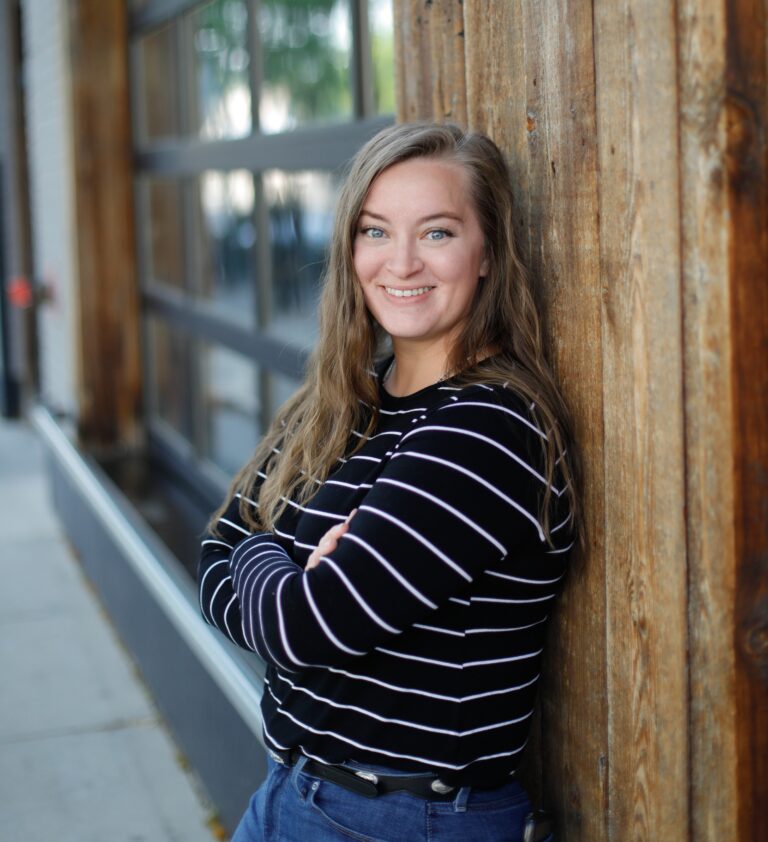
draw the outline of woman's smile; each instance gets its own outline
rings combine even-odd
[[[432,290],[434,289],[434,286],[425,286],[414,288],[397,288],[389,286],[385,286],[384,288],[389,295],[397,299],[406,299],[411,301],[417,298],[422,299]]]

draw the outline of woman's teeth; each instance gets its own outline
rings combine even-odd
[[[397,297],[409,297],[424,294],[435,287],[426,286],[421,288],[402,290],[389,287],[385,287],[386,292]]]

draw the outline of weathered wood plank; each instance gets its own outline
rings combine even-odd
[[[734,837],[734,805],[738,804],[734,650],[733,637],[726,631],[733,628],[735,581],[734,486],[732,424],[733,402],[728,259],[729,224],[725,150],[726,128],[725,93],[725,8],[719,0],[703,3],[686,0],[678,5],[682,231],[681,252],[683,272],[687,535],[689,567],[690,774],[691,840],[710,842]]]
[[[520,2],[494,4],[493,13],[480,0],[465,0],[468,118],[471,127],[489,133],[508,154],[519,201],[516,223],[521,249],[545,303],[550,354],[576,418],[576,434],[585,459],[584,501],[589,549],[573,571],[555,620],[541,691],[541,776],[545,804],[557,811],[562,839],[595,842],[606,839],[607,725],[605,655],[605,628],[602,373],[594,86],[591,9],[579,3],[537,4]],[[539,789],[535,770],[527,770],[529,788]]]
[[[463,9],[463,0],[445,0],[436,4],[430,3],[430,20],[429,24],[431,67],[433,76],[432,91],[432,113],[435,120],[454,123],[465,126],[467,121],[465,68],[465,41]]]
[[[679,170],[677,149],[676,30],[669,3],[645,3],[641,12],[628,0],[596,0],[594,7],[599,158],[601,280],[604,292],[603,329],[607,589],[609,737],[609,840],[688,839],[688,752],[685,498],[683,452],[681,268],[679,254]]]
[[[767,59],[768,9],[765,0],[732,0],[726,4],[727,93],[726,98],[726,169],[728,185],[730,302],[734,396],[733,420],[735,484],[734,514],[736,537],[736,594],[734,638],[737,668],[735,697],[738,749],[738,839],[763,839],[768,827],[768,586],[768,374],[768,126],[768,64]]]
[[[77,227],[80,323],[88,328],[80,332],[80,410],[79,427],[82,436],[95,444],[128,443],[137,440],[140,394],[139,331],[132,202],[132,155],[130,138],[126,16],[122,3],[104,3],[99,0],[79,0],[70,3],[70,47],[73,93],[73,145]]]
[[[393,0],[394,22],[395,56],[396,115],[399,122],[408,122],[432,119],[432,66],[429,27],[430,5],[423,0]]]

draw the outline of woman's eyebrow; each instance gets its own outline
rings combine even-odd
[[[431,214],[430,214],[417,220],[417,224],[422,224],[439,219],[451,219],[460,222],[464,222],[463,216],[447,211]],[[367,216],[380,221],[385,222],[390,221],[384,216],[363,208],[359,216]]]

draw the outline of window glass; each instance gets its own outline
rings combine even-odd
[[[211,302],[216,309],[236,321],[245,324],[253,324],[256,318],[255,269],[256,228],[254,222],[254,183],[252,173],[244,169],[230,172],[206,171],[199,178],[199,235],[197,242],[200,295]]]
[[[383,114],[393,113],[395,109],[393,19],[392,0],[368,0],[368,11],[373,83],[373,100],[376,113]]]
[[[150,409],[152,414],[168,424],[183,436],[188,437],[191,433],[187,407],[189,374],[187,346],[184,336],[160,318],[152,317],[148,325],[150,356],[148,371],[150,383]]]
[[[263,67],[263,78],[259,109],[261,131],[268,133],[282,132],[304,124],[348,119],[352,118],[352,104],[350,71],[351,55],[351,24],[348,0],[315,0],[311,3],[292,0],[263,0],[260,6],[259,21]]]
[[[151,140],[178,135],[180,131],[179,116],[177,65],[177,37],[176,24],[172,23],[161,27],[139,40],[138,55],[141,82],[140,97],[140,136],[142,140]]]
[[[205,139],[235,138],[247,135],[252,131],[252,111],[249,73],[250,57],[247,46],[248,9],[244,0],[215,0],[189,15],[195,68],[196,95],[191,104],[191,132]]]
[[[146,271],[151,282],[179,288],[184,287],[184,273],[182,211],[182,183],[172,179],[154,178],[146,181],[143,186],[142,196],[148,211],[141,222],[145,226],[143,240],[146,245]]]
[[[203,455],[218,466],[228,475],[233,475],[247,460],[254,450],[262,432],[259,423],[259,376],[256,367],[243,356],[217,345],[201,343],[199,357],[203,423]]]
[[[319,290],[319,281],[324,268],[327,246],[330,239],[338,184],[338,179],[333,173],[318,171],[287,172],[279,170],[270,170],[263,174],[264,194],[268,209],[270,242],[273,274],[271,312],[267,327],[268,331],[301,348],[311,347],[317,336],[316,314]]]

